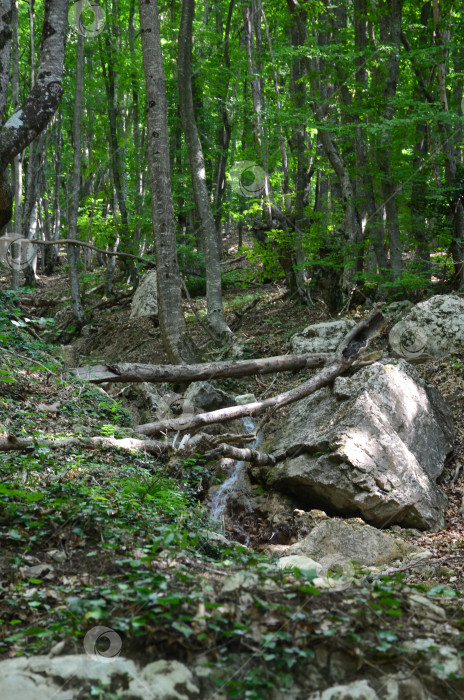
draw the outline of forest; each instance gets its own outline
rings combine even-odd
[[[0,0],[0,697],[121,700],[222,699],[402,700],[464,697],[463,555],[464,527],[464,9],[451,0],[216,0],[76,0]]]

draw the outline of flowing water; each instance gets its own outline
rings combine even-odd
[[[238,491],[248,492],[250,487],[248,478],[245,467],[245,462],[241,461],[236,461],[233,465],[231,475],[219,487],[215,492],[211,500],[210,513],[211,519],[218,522],[223,522],[228,500],[231,493]],[[243,431],[247,433],[252,433],[256,427],[251,417],[247,416],[242,419]],[[259,434],[253,442],[246,445],[252,449],[258,446],[262,440]]]

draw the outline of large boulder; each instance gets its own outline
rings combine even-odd
[[[232,406],[236,404],[235,399],[224,391],[215,387],[205,380],[191,383],[184,395],[184,399],[203,412],[206,411],[212,411]]]
[[[392,328],[389,338],[390,345],[394,353],[410,361],[418,359],[425,354],[433,358],[439,358],[450,353],[457,353],[464,352],[464,299],[454,295],[438,295],[431,298],[414,306],[406,316]]]
[[[349,516],[361,515],[364,520],[378,527],[395,524],[423,529],[443,527],[446,498],[436,482],[442,471],[446,456],[453,448],[454,432],[451,410],[437,391],[423,382],[410,364],[400,359],[380,361],[362,368],[351,377],[338,377],[332,387],[326,387],[294,405],[276,433],[265,446],[265,450],[287,456],[266,474],[268,486],[294,496],[301,507],[307,510],[321,507],[333,513]]]
[[[149,270],[144,276],[134,294],[131,305],[131,311],[130,318],[135,318],[158,315],[157,294],[157,275],[156,270]]]
[[[116,698],[131,700],[192,700],[200,697],[199,687],[195,678],[189,669],[180,662],[160,660],[149,664],[141,669],[135,665],[133,661],[120,657],[95,659],[86,655],[71,655],[52,658],[46,656],[22,657],[0,661],[0,698],[20,700],[72,700],[78,697],[90,697],[96,686],[110,687]]]
[[[335,351],[348,332],[356,325],[355,321],[347,318],[338,320],[314,324],[307,327],[300,333],[294,335],[291,341],[292,349],[295,354],[329,353]]]
[[[375,528],[366,524],[359,517],[343,521],[327,518],[318,523],[311,532],[305,538],[287,548],[284,559],[310,557],[309,561],[314,560],[319,563],[319,570],[323,573],[330,571],[344,571],[351,570],[353,565],[381,567],[415,553],[420,553],[420,549],[399,539],[387,535]]]

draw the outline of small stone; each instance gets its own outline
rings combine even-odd
[[[42,579],[47,580],[52,580],[55,576],[55,570],[51,565],[47,564],[40,564],[35,566],[25,567],[22,568],[22,573],[25,578]]]
[[[322,569],[321,563],[320,564],[309,557],[302,555],[291,555],[280,558],[277,563],[278,569],[292,569],[296,568],[302,571],[308,572],[312,570],[315,574],[319,574]]]
[[[65,561],[66,561],[67,557],[65,553],[65,552],[54,549],[47,551],[47,557],[51,559],[57,563],[61,563]]]

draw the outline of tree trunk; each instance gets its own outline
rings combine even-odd
[[[262,375],[276,372],[291,371],[298,371],[323,366],[330,356],[329,354],[316,354],[312,355],[289,355],[258,359],[207,363],[175,366],[171,365],[165,366],[123,363],[82,367],[74,370],[77,376],[92,383],[99,384],[110,382],[141,382],[162,383],[166,382],[185,383],[229,377],[235,378],[253,375]]]
[[[147,141],[152,213],[157,268],[158,308],[159,319],[164,347],[170,361],[176,364],[194,360],[195,353],[191,341],[188,336],[182,307],[181,284],[177,258],[175,223],[170,171],[166,92],[158,13],[157,0],[139,0],[139,8],[147,104]]]
[[[60,101],[62,93],[62,80],[67,20],[68,0],[45,0],[44,19],[36,82],[22,106],[2,127],[0,131],[0,178],[0,229],[10,221],[12,213],[12,194],[10,186],[4,178],[3,174],[9,163],[31,143],[46,126],[55,112]],[[2,0],[0,11],[0,18],[3,22],[4,33],[9,34],[11,30],[5,26],[11,4],[10,0]],[[1,12],[6,7],[8,12]]]
[[[319,101],[319,88],[318,83],[319,67],[317,58],[310,58],[304,54],[304,62],[311,89],[311,108],[315,118],[318,123],[319,137],[329,162],[336,174],[341,190],[344,213],[344,232],[352,253],[351,257],[354,262],[358,259],[357,249],[363,237],[361,223],[356,207],[354,193],[349,169],[336,143],[334,134],[325,125],[327,121],[324,106]],[[288,6],[297,23],[300,45],[304,45],[307,37],[306,14],[296,0],[287,0]],[[346,268],[343,283],[345,292],[349,293],[354,283],[355,265],[350,268]]]
[[[68,222],[68,237],[72,240],[77,238],[77,224],[81,177],[81,129],[82,99],[84,76],[84,34],[78,31],[77,38],[77,48],[76,81],[73,126],[73,145],[74,149],[73,164],[72,189]],[[73,311],[78,328],[82,327],[86,321],[79,288],[79,276],[77,266],[79,254],[78,246],[68,245],[67,250],[71,295]]]
[[[226,322],[222,302],[221,270],[214,217],[211,208],[206,182],[205,162],[195,117],[192,89],[192,29],[195,6],[195,0],[184,0],[182,6],[182,13],[179,34],[178,67],[179,100],[182,125],[188,153],[194,197],[202,228],[206,270],[206,282],[207,314],[208,322],[215,334],[224,341],[232,339],[233,334]]]
[[[62,116],[60,109],[55,124],[54,147],[54,160],[55,164],[54,183],[53,210],[51,232],[50,240],[58,240],[60,236],[61,220],[60,186],[62,165]],[[58,257],[58,245],[45,247],[44,255],[45,265],[45,273],[49,275],[53,274]]]
[[[380,20],[380,29],[379,46],[373,48],[378,52],[382,48],[380,56],[385,55],[384,59],[373,71],[373,78],[376,88],[382,96],[382,103],[381,116],[384,124],[383,132],[377,140],[376,149],[376,155],[377,165],[381,173],[381,186],[385,209],[390,251],[390,263],[393,279],[398,279],[402,273],[402,250],[397,203],[396,199],[397,187],[393,179],[391,168],[391,125],[394,115],[394,100],[396,93],[399,71],[399,59],[401,36],[401,26],[402,0],[381,0],[379,4]]]
[[[10,73],[11,49],[13,9],[12,4],[12,0],[0,0],[0,124],[3,124],[8,95],[8,89]],[[17,3],[16,5],[16,24],[17,22]],[[17,0],[13,0],[16,4]]]

